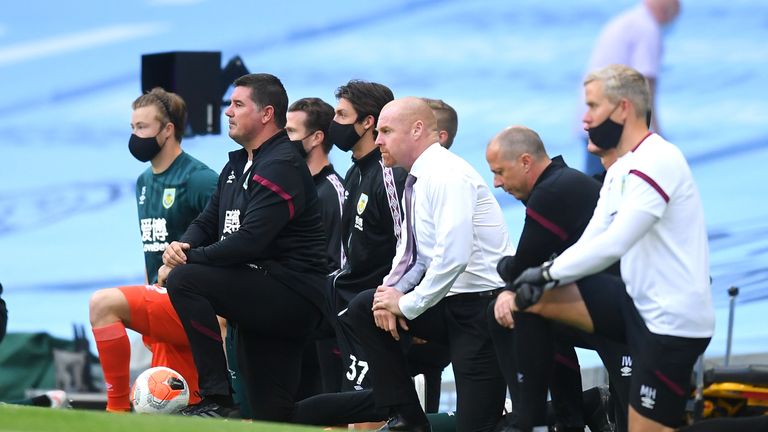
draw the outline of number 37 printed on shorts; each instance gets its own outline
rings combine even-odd
[[[360,386],[365,378],[369,368],[368,362],[363,360],[358,360],[355,356],[350,354],[350,365],[348,370],[346,374],[346,378],[350,381],[354,382],[356,385]]]

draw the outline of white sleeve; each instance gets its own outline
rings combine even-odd
[[[417,257],[416,261],[412,266],[393,287],[404,293],[413,289],[421,279],[425,272],[427,264],[423,258]]]
[[[603,270],[618,260],[638,241],[645,235],[659,219],[651,213],[635,209],[627,209],[618,213],[615,219],[604,231],[588,241],[579,241],[561,254],[553,263],[549,272],[553,279],[566,283]]]
[[[434,246],[432,256],[423,278],[415,288],[400,298],[399,307],[406,318],[413,319],[438,302],[447,294],[455,281],[467,266],[473,249],[474,229],[473,225],[474,207],[477,200],[477,190],[473,184],[458,177],[455,181],[440,181],[431,185],[428,195],[430,215],[421,215],[416,212],[419,219],[428,218],[434,220]],[[419,261],[412,271],[418,270]]]

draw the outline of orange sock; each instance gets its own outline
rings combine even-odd
[[[107,388],[107,411],[130,411],[130,406],[129,394],[130,390],[129,380],[130,358],[130,342],[122,321],[93,329],[94,336]]]

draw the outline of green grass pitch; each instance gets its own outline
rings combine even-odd
[[[312,427],[234,420],[187,418],[179,416],[159,416],[128,414],[110,414],[105,412],[81,410],[63,410],[11,405],[0,405],[0,432],[57,432],[62,431],[85,432],[143,432],[147,431],[168,432],[212,432],[216,431],[229,432],[247,431],[252,432],[297,432],[322,431],[320,427]]]

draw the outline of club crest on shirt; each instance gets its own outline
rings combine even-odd
[[[138,201],[138,205],[144,205],[144,204],[146,200],[146,186],[142,186],[141,191],[141,193]]]
[[[164,208],[169,209],[171,208],[175,201],[175,192],[176,192],[175,188],[165,188],[163,193],[163,197],[162,202]]]
[[[368,197],[365,193],[361,194],[357,204],[357,211],[358,215],[361,215],[365,209],[368,201]]]

